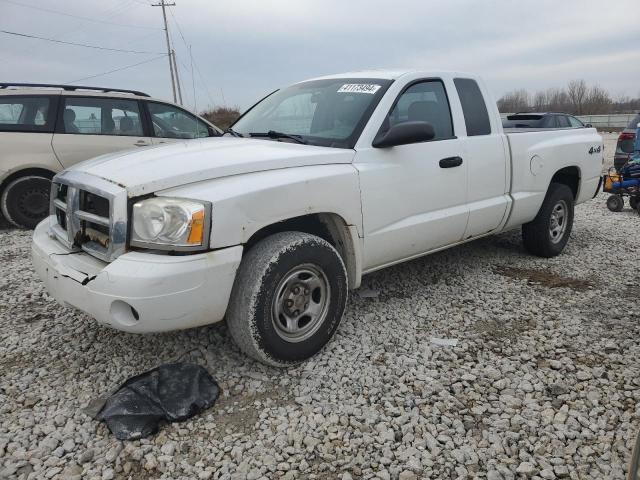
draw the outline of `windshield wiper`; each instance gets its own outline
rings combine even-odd
[[[234,137],[244,138],[244,135],[240,134],[242,133],[237,132],[230,127],[228,128],[227,128],[223,131],[223,135],[228,133]]]
[[[302,144],[309,144],[303,137],[299,135],[289,134],[272,130],[267,131],[269,132],[256,132],[248,134],[252,137],[266,137],[274,139],[285,138],[290,139]]]

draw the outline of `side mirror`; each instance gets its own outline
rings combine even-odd
[[[588,123],[588,124],[585,125],[585,128],[593,128],[593,125]]]
[[[384,148],[408,144],[418,143],[432,140],[435,136],[435,132],[432,124],[424,121],[410,121],[397,124],[393,126],[383,135],[375,139],[372,145],[375,148]]]

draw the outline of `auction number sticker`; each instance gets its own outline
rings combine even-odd
[[[375,94],[381,87],[381,85],[373,84],[343,84],[337,92],[340,93],[352,93]]]

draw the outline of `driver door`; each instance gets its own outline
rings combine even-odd
[[[454,133],[453,121],[444,83],[438,79],[429,79],[412,83],[400,94],[381,127],[381,131],[387,131],[393,125],[409,121],[427,121],[434,127],[435,137],[429,141],[384,148],[371,147],[358,150],[354,162],[360,177],[364,234],[364,270],[373,270],[462,240],[469,216],[469,208],[467,204],[467,186],[468,166],[463,160],[463,146]]]
[[[150,120],[152,127],[152,140],[153,144],[161,144],[172,143],[188,139],[203,138],[211,136],[209,126],[194,115],[180,108],[173,105],[149,101],[147,104]]]

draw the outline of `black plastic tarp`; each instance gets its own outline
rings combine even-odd
[[[219,397],[220,389],[217,383],[203,366],[185,363],[174,363],[161,366],[131,378],[119,387],[104,403],[94,418],[104,421],[112,433],[120,440],[131,440],[145,437],[156,433],[163,422],[183,421],[211,407]]]

